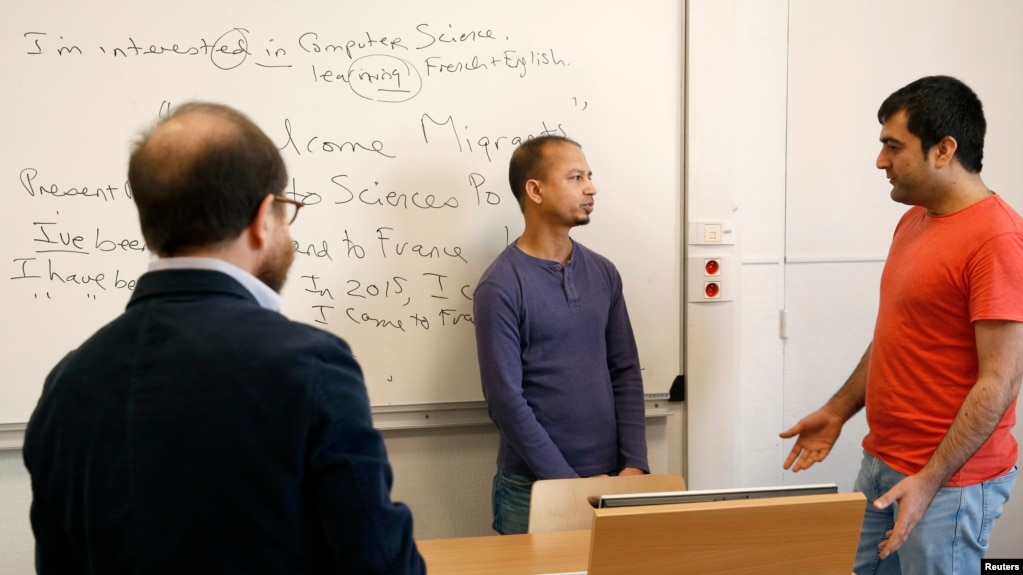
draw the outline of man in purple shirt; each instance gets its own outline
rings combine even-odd
[[[475,327],[482,384],[490,415],[501,433],[493,489],[494,530],[501,534],[524,533],[527,529],[531,486],[535,480],[616,474],[625,475],[648,473],[643,390],[637,349],[623,295],[621,278],[612,262],[569,238],[571,228],[589,223],[596,192],[587,161],[578,143],[560,136],[544,136],[523,143],[512,155],[509,172],[510,185],[526,220],[523,234],[502,252],[481,277],[474,298]]]

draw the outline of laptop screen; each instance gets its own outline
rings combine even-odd
[[[838,492],[837,484],[814,484],[810,485],[799,485],[722,489],[624,494],[602,495],[598,502],[598,508],[628,507],[632,506],[674,504],[695,502],[721,501],[822,494],[833,494]]]

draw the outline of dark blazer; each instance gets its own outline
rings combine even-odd
[[[235,573],[423,573],[426,569],[413,541],[410,509],[390,499],[392,476],[381,435],[372,426],[367,393],[361,371],[347,344],[336,336],[262,308],[245,288],[225,273],[199,270],[164,270],[142,275],[124,314],[100,330],[62,360],[49,375],[40,400],[27,426],[23,455],[34,487],[31,510],[38,573],[152,574]]]

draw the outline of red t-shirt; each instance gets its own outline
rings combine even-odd
[[[996,194],[950,215],[932,216],[919,206],[908,210],[897,225],[881,281],[880,301],[870,358],[866,390],[866,416],[870,431],[863,441],[864,449],[903,474],[914,474],[922,468],[942,440],[978,376],[978,362],[973,321],[1000,320],[1023,321],[1023,219]],[[1016,421],[1014,401],[991,436],[949,481],[950,486],[972,485],[1003,475],[1014,466],[1019,452],[1010,430]]]

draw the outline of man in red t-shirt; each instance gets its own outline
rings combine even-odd
[[[856,573],[940,574],[980,569],[994,520],[1000,515],[1016,478],[1017,444],[1011,433],[1023,370],[1023,219],[982,181],[980,175],[986,126],[981,103],[971,89],[955,78],[936,76],[919,79],[890,95],[879,109],[882,148],[876,162],[892,183],[891,199],[911,206],[897,225],[882,276],[878,314],[873,339],[852,375],[826,404],[781,434],[783,438],[798,437],[783,466],[799,472],[826,458],[846,421],[865,406],[869,431],[863,442],[864,460],[854,488],[868,497],[855,568]]]

